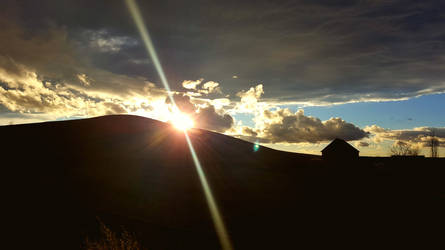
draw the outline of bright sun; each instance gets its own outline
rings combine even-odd
[[[170,120],[176,129],[180,130],[185,131],[193,127],[194,125],[194,123],[192,119],[188,116],[183,113],[178,112],[178,113],[172,115],[171,120]]]

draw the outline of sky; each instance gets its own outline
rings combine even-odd
[[[360,150],[362,155],[388,156],[392,145],[406,144],[419,149],[422,154],[428,156],[428,143],[433,134],[440,142],[439,155],[445,156],[445,35],[445,1],[356,0],[242,1],[138,1],[140,11],[150,34],[179,109],[194,119],[196,127],[211,130],[286,151],[318,154],[334,138],[343,138]],[[57,1],[5,0],[0,11],[0,125],[83,118],[111,114],[136,114],[164,121],[172,120],[172,104],[147,52],[124,0],[93,1],[77,0]]]

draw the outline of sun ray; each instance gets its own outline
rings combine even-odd
[[[217,234],[223,250],[229,250],[233,249],[231,242],[217,205],[206,177],[186,130],[183,130],[191,154],[203,189],[204,193],[214,225]],[[135,0],[126,0],[126,3],[135,23],[144,43],[148,53],[153,62],[163,84],[166,90],[170,100],[174,108],[174,112],[179,112],[175,101],[161,65],[147,29]]]

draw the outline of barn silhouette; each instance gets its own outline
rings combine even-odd
[[[358,159],[359,155],[359,150],[358,150],[354,147],[342,139],[336,138],[328,145],[321,151],[323,159],[332,160],[340,160],[345,161],[354,160]]]

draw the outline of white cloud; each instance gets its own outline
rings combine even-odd
[[[227,98],[216,98],[218,99],[214,99],[210,100],[210,103],[214,106],[215,106],[216,109],[221,109],[226,106],[230,105],[231,101]]]
[[[255,87],[251,87],[249,90],[245,91],[241,91],[237,93],[237,96],[241,97],[241,99],[236,108],[235,108],[237,112],[244,113],[254,113],[257,109],[258,111],[258,100],[264,92],[263,90],[263,86],[264,85],[260,84]]]
[[[213,81],[209,81],[202,85],[202,90],[201,88],[200,92],[205,94],[216,93],[222,93],[220,87],[219,88],[219,83]]]
[[[422,147],[428,147],[430,142],[433,135],[438,139],[440,146],[445,146],[445,128],[418,127],[411,129],[395,130],[385,129],[376,125],[364,127],[364,130],[369,132],[373,134],[376,141],[381,142],[384,140],[389,140],[400,141],[405,143],[416,144]]]
[[[165,91],[162,95],[162,90],[156,89],[153,84],[147,83],[142,90],[119,94],[106,92],[92,89],[86,89],[82,86],[78,86],[67,83],[54,83],[40,80],[37,73],[23,65],[14,62],[11,60],[0,56],[0,104],[9,111],[24,114],[33,114],[32,120],[45,119],[55,119],[63,117],[69,117],[78,116],[82,117],[103,115],[107,114],[128,113],[135,112],[138,110],[153,110],[150,103],[159,98],[165,99]],[[8,67],[4,67],[6,62]]]
[[[201,84],[204,79],[200,78],[202,79],[194,80],[185,80],[182,82],[182,86],[187,89],[194,89],[194,91],[197,87],[197,86]]]

